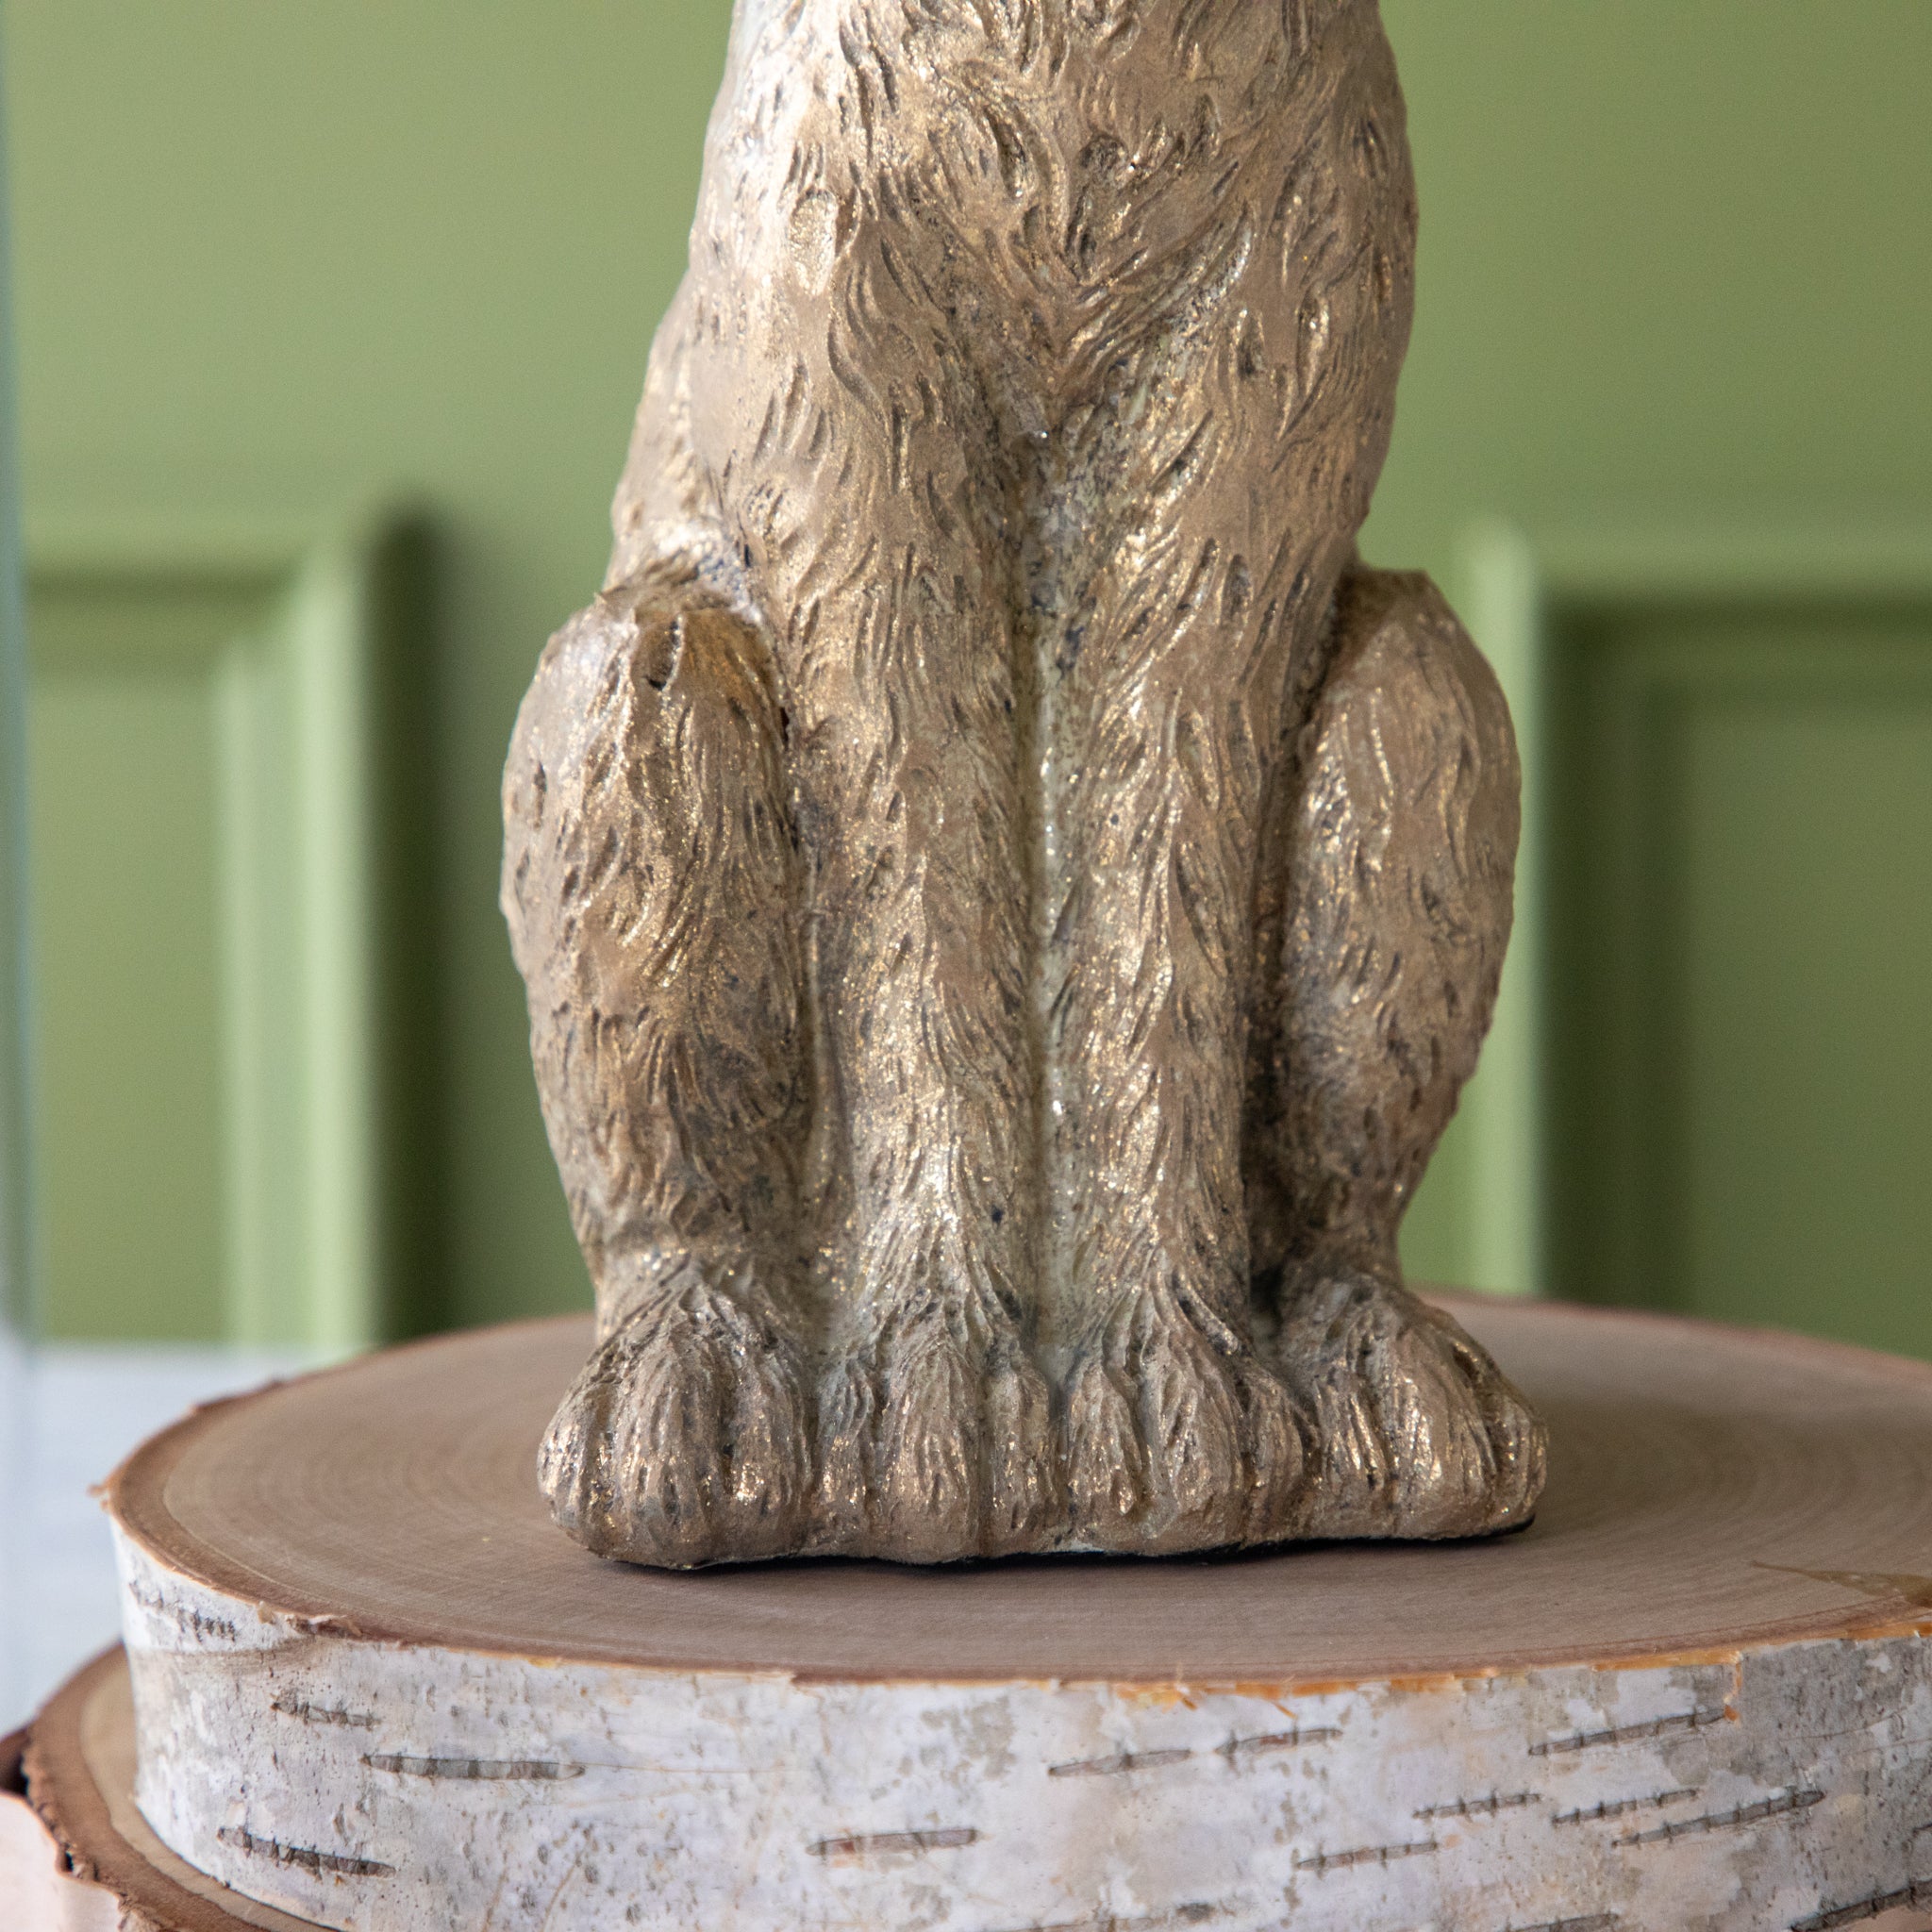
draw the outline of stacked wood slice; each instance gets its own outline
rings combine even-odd
[[[1536,1524],[1486,1544],[1309,1548],[1225,1560],[1037,1561],[941,1573],[828,1562],[670,1576],[600,1563],[551,1526],[532,1477],[536,1441],[589,1341],[579,1322],[525,1325],[418,1344],[194,1414],[136,1454],[111,1487],[125,1592],[126,1670],[108,1659],[43,1716],[27,1756],[30,1796],[72,1856],[144,1929],[313,1924],[370,1932],[912,1929],[935,1932],[1159,1932],[1180,1926],[1312,1932],[1579,1932],[1932,1926],[1932,1369],[1816,1342],[1541,1305],[1457,1306],[1549,1419],[1554,1469]]]

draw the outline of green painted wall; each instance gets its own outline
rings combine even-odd
[[[1544,716],[1550,815],[1546,889],[1552,1159],[1545,1160],[1546,1285],[1560,1294],[1793,1326],[1932,1357],[1932,1199],[1919,1178],[1932,1140],[1932,1018],[1923,990],[1932,941],[1932,528],[1904,538],[1787,536],[1774,555],[1757,543],[1551,553],[1546,561]]]
[[[87,647],[92,612],[35,600],[35,691],[29,742],[34,799],[35,943],[40,1082],[36,1118],[43,1318],[59,1333],[105,1338],[128,1327],[130,1288],[141,1285],[140,1333],[169,1340],[195,1340],[224,1329],[221,1137],[189,1125],[221,1121],[220,884],[215,818],[216,716],[198,660],[213,656],[238,614],[224,608],[170,612],[183,635],[160,641],[158,666],[131,675],[102,675]]]
[[[1495,514],[1534,531],[1823,531],[1913,522],[1932,530],[1932,241],[1931,8],[1914,0],[1385,0],[1384,12],[1403,65],[1424,208],[1418,315],[1392,452],[1369,541],[1378,558],[1420,561],[1459,591],[1459,534],[1472,512]],[[1474,1243],[1466,1145],[1452,1138],[1416,1208],[1406,1245],[1414,1267],[1462,1279]],[[1552,1122],[1545,1162],[1575,1161],[1585,1141],[1574,1109]]]
[[[31,1204],[38,1236],[37,1325],[50,1335],[351,1348],[421,1320],[422,1277],[440,1108],[422,1108],[426,955],[417,799],[423,722],[398,672],[422,636],[421,543],[408,520],[372,511],[334,528],[91,525],[36,534],[27,561],[30,930],[36,1054]]]
[[[25,647],[19,521],[19,487],[15,436],[15,365],[12,323],[14,287],[6,162],[5,98],[0,98],[0,1408],[13,1400],[8,1378],[14,1357],[9,1339],[29,1329],[27,1063],[29,1047],[25,1023]],[[0,1424],[0,1477],[9,1472],[12,1443]],[[5,93],[5,58],[0,57],[0,97]]]
[[[533,1100],[519,989],[494,905],[498,774],[516,704],[545,634],[596,586],[607,544],[606,514],[653,327],[677,276],[708,102],[722,58],[724,14],[712,5],[254,4],[254,0],[130,8],[111,0],[29,0],[5,8],[14,168],[26,501],[30,517],[332,515],[342,503],[394,490],[425,500],[443,533],[427,762],[434,767],[441,1023],[433,1077],[443,1094],[445,1208],[429,1317],[468,1322],[578,1304],[587,1294]]]
[[[497,770],[517,700],[543,635],[592,588],[605,552],[604,518],[652,327],[675,282],[725,25],[724,0],[333,0],[328,6],[264,7],[256,0],[8,0],[4,24],[14,194],[25,495],[30,516],[316,514],[398,486],[428,504],[443,534],[425,767],[434,799],[441,1205],[425,1310],[464,1322],[581,1303],[586,1294],[541,1131],[524,1053],[521,1000],[494,908]],[[1932,8],[1917,0],[1384,0],[1409,93],[1424,213],[1418,333],[1369,551],[1454,579],[1471,519],[1497,514],[1533,528],[1600,522],[1839,525],[1932,517]],[[1433,1274],[1464,1275],[1472,1257],[1466,1154],[1449,1149],[1411,1225],[1411,1260]]]

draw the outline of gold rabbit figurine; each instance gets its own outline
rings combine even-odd
[[[1402,99],[1375,0],[740,0],[684,282],[658,335],[615,512],[607,588],[551,641],[522,709],[506,775],[503,903],[528,994],[538,1086],[598,1303],[599,1341],[544,1441],[541,1477],[560,1524],[600,1554],[672,1568],[821,1552],[932,1562],[1035,1551],[1173,1552],[1310,1537],[1463,1537],[1526,1521],[1545,1468],[1542,1427],[1478,1345],[1401,1286],[1396,1228],[1488,1029],[1510,924],[1520,779],[1508,711],[1491,670],[1426,578],[1365,569],[1355,545],[1386,450],[1411,312],[1416,211]]]

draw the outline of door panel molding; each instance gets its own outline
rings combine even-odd
[[[337,1352],[370,1344],[396,1326],[398,1277],[394,1076],[382,1049],[395,1020],[394,907],[384,818],[394,722],[382,715],[399,657],[420,656],[425,546],[415,519],[377,512],[332,527],[39,525],[28,530],[30,779],[42,1088],[36,1106],[42,1271],[39,1325],[53,1335],[168,1338]],[[176,943],[182,995],[173,1007],[153,992],[175,967],[138,957],[141,908]],[[164,1170],[182,1148],[177,1196],[142,1199],[142,1170]],[[200,1099],[166,1122],[169,1068]],[[142,826],[147,797],[177,822]],[[181,1035],[170,1043],[141,1031],[142,1018]]]
[[[1749,1317],[1758,1307],[1724,1282],[1755,1254],[1776,1274],[1781,1160],[1825,1160],[1823,1120],[1837,1087],[1855,1077],[1890,1093],[1875,1032],[1860,1034],[1857,1003],[1896,998],[1890,958],[1913,944],[1912,878],[1932,892],[1932,529],[1537,533],[1491,523],[1469,533],[1457,586],[1462,608],[1508,690],[1524,749],[1526,817],[1517,929],[1491,1041],[1457,1128],[1473,1278],[1507,1289],[1634,1298]],[[1819,1307],[1783,1306],[1767,1279],[1764,1316],[1910,1346],[1932,1345],[1877,1297],[1859,1313],[1859,1282],[1818,1282]],[[1847,1236],[1847,1268],[1884,1265],[1884,1239]],[[1758,825],[1788,847],[1754,865]],[[1748,1055],[1749,1024],[1782,1034]],[[1889,832],[1899,845],[1881,861],[1872,849]],[[1725,1039],[1735,1065],[1709,1061]],[[1840,1061],[1811,1064],[1830,1041]],[[1756,1147],[1763,1173],[1739,1164]]]

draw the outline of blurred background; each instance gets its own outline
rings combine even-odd
[[[729,0],[344,0],[290,8],[240,0],[6,0],[4,42],[18,446],[28,651],[7,774],[27,808],[3,859],[26,922],[32,1080],[14,1150],[7,1529],[0,1729],[92,1635],[101,1544],[77,1486],[191,1394],[423,1330],[589,1306],[543,1136],[496,895],[498,773],[517,703],[545,635],[596,588],[613,488],[652,331],[679,274]],[[1424,1279],[1683,1309],[1932,1354],[1932,9],[1922,0],[1383,1],[1408,96],[1424,216],[1417,330],[1366,554],[1439,577],[1506,676],[1530,766],[1521,924],[1491,1054],[1407,1224],[1407,1263]]]

